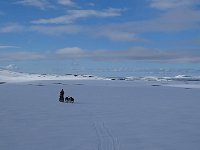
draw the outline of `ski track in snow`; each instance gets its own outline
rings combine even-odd
[[[93,124],[95,131],[97,135],[98,141],[98,150],[119,150],[119,144],[120,146],[118,138],[114,137],[114,136],[110,130],[105,124],[104,122],[94,122]]]

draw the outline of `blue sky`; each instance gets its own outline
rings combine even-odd
[[[149,70],[157,70],[161,71],[165,70],[200,70],[200,0],[98,0],[90,0],[86,1],[78,0],[8,0],[0,2],[0,67],[5,68],[28,72],[53,73],[77,73],[115,76],[118,75],[138,75],[143,70],[147,70],[145,75],[151,75]]]

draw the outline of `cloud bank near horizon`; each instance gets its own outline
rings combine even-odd
[[[0,54],[0,61],[11,61],[40,60],[61,60],[59,59],[65,60],[72,59],[70,60],[87,59],[93,61],[108,61],[106,62],[115,61],[147,61],[151,62],[172,63],[200,63],[200,54],[197,49],[194,54],[187,53],[189,52],[185,50],[182,50],[182,52],[176,51],[165,51],[165,52],[158,49],[151,49],[143,47],[132,47],[126,50],[87,50],[77,47],[67,47],[59,49],[58,49],[52,52],[46,53],[27,52],[23,51],[19,52],[4,52]]]

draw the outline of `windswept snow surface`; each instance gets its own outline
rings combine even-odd
[[[198,88],[187,89],[183,88],[169,87],[154,81],[132,81],[86,80],[74,80],[72,81],[41,81],[17,83],[8,83],[2,82],[0,85],[0,150],[200,150],[200,93]],[[72,96],[76,99],[74,104],[61,103],[57,101],[59,92],[62,88],[65,90],[65,96]]]

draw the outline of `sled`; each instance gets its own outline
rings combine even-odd
[[[64,97],[60,97],[59,100],[60,102],[67,103],[74,103],[74,98],[73,97],[69,97],[69,96],[65,98]]]
[[[60,102],[64,102],[64,97],[60,97],[59,100]]]

